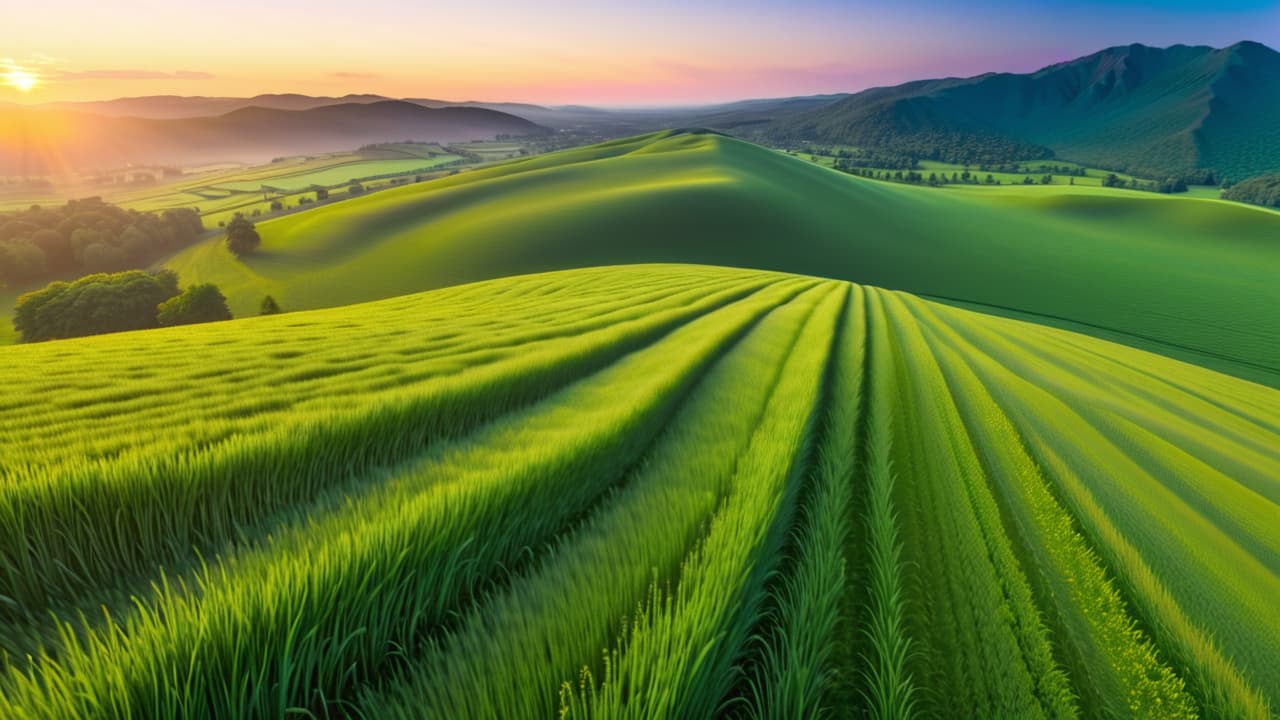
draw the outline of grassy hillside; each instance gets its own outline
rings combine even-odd
[[[195,246],[166,263],[181,273],[183,284],[214,281],[227,294],[236,315],[254,312],[263,295],[271,293],[289,310],[330,306],[531,271],[631,262],[687,262],[771,269],[851,280],[928,295],[1097,334],[1280,386],[1280,284],[1280,215],[1227,203],[1055,188],[939,192],[862,180],[716,134],[662,133],[545,155],[339,203],[261,224],[262,252],[240,263],[215,241]]]
[[[1118,344],[836,281],[741,270],[686,266],[630,266],[517,277],[338,309],[8,348],[0,414],[0,636],[9,655],[0,664],[0,715],[11,718],[316,717],[707,717],[728,706],[759,717],[814,717],[822,707],[974,717],[1266,717],[1280,687],[1280,392]]]
[[[863,92],[826,107],[772,124],[765,132],[776,140],[842,143],[951,162],[1004,162],[1039,157],[1035,148],[1048,148],[1062,158],[1154,178],[1187,175],[1198,169],[1212,169],[1225,178],[1239,179],[1280,169],[1280,54],[1261,44],[1245,42],[1225,48],[1175,46],[1165,49],[1134,45],[1114,48],[1028,74],[988,74],[972,78],[924,81]]]

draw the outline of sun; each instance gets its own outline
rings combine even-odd
[[[5,76],[6,82],[11,86],[22,92],[27,92],[35,88],[38,83],[38,77],[32,72],[20,69],[14,68],[8,71]]]

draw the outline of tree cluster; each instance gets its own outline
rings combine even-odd
[[[814,124],[793,129],[773,130],[768,133],[768,140],[786,145],[805,139],[867,148],[881,154],[909,158],[914,161],[931,160],[963,165],[994,165],[1051,158],[1054,154],[1046,148],[999,134],[951,129],[925,129],[911,130],[898,126],[894,119],[886,117],[868,117],[852,123]]]
[[[952,184],[983,185],[998,185],[1002,183],[988,172],[984,180],[979,174],[965,170],[961,172],[952,172],[950,176],[945,173],[932,172],[927,176],[920,172],[913,170],[883,170],[872,168],[845,167],[840,169],[857,176],[873,179],[937,186]]]
[[[231,318],[225,299],[214,285],[197,285],[180,292],[177,274],[168,270],[152,273],[136,270],[117,273],[98,273],[85,276],[73,282],[56,281],[42,289],[19,296],[15,310],[14,326],[24,342],[33,342],[216,320]]]
[[[1222,196],[1225,199],[1268,207],[1280,208],[1280,174],[1273,174],[1253,178],[1241,181],[1224,189]]]
[[[48,208],[37,206],[19,212],[0,214],[0,284],[11,285],[44,279],[59,274],[110,272],[146,266],[161,256],[198,239],[204,229],[199,215],[192,209],[172,209],[156,214],[126,210],[96,198],[69,201],[65,206]]]

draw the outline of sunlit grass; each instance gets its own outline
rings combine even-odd
[[[1003,716],[1268,717],[1276,698],[1277,503],[1280,499],[1280,391],[1119,345],[839,281],[701,266],[640,265],[532,275],[331,310],[8,348],[0,409],[0,617],[0,716],[17,718],[246,717],[832,717]]]

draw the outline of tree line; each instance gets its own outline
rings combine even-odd
[[[138,270],[116,273],[97,273],[84,276],[72,282],[54,282],[42,289],[20,296],[15,307],[14,325],[23,342],[29,342],[230,319],[231,315],[224,296],[215,286],[208,284],[191,286],[185,291],[180,290],[177,274],[169,269],[154,273]]]
[[[200,215],[193,209],[171,209],[158,213],[145,213],[124,209],[95,198],[70,201],[59,207],[34,206],[19,212],[0,214],[0,284],[12,285],[45,279],[56,275],[112,272],[144,267],[163,255],[198,239],[204,230]]]
[[[1280,174],[1271,174],[1257,177],[1241,181],[1225,188],[1222,194],[1223,199],[1269,207],[1280,208]]]
[[[178,275],[169,269],[153,272],[131,270],[118,273],[95,273],[71,282],[56,281],[42,289],[20,296],[15,307],[14,325],[22,342],[38,342],[48,340],[228,320],[233,319],[225,297],[216,285],[205,283],[180,289]],[[269,294],[261,302],[260,315],[281,313],[281,307]]]

